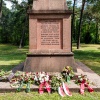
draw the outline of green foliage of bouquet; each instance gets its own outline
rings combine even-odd
[[[5,75],[5,71],[1,70],[0,71],[0,77],[4,76]]]
[[[63,71],[61,73],[66,82],[68,82],[69,83],[72,77],[73,78],[74,77],[74,73],[72,67],[71,66],[67,66],[65,67],[64,67]]]
[[[50,84],[51,84],[51,86],[52,90],[57,91],[58,87],[61,86],[62,82],[64,81],[61,74],[57,74],[59,75],[52,76]]]
[[[0,80],[7,80],[9,75],[11,72],[12,71],[8,71],[0,70]]]

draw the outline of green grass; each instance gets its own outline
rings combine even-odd
[[[95,92],[91,93],[85,92],[85,94],[83,95],[78,94],[80,93],[72,93],[73,95],[74,96],[70,97],[67,96],[63,98],[57,93],[56,92],[49,95],[46,93],[42,94],[44,95],[40,95],[36,92],[33,92],[33,91],[29,93],[22,92],[16,93],[15,92],[11,93],[0,93],[0,100],[40,100],[38,99],[43,100],[100,100],[100,92]],[[13,67],[22,62],[25,61],[26,55],[27,51],[28,53],[28,48],[27,46],[22,49],[18,49],[18,47],[8,44],[7,45],[1,44],[0,45],[0,69],[9,70],[11,70]],[[92,45],[81,44],[81,47],[78,51],[76,48],[75,44],[73,45],[73,49],[74,55],[76,60],[78,60],[82,62],[88,66],[98,74],[100,74],[100,45],[96,45],[90,44]]]
[[[25,61],[26,55],[26,54],[28,51],[28,47],[24,47],[23,49],[19,49],[18,47],[8,44],[10,45],[7,44],[3,45],[5,44],[0,44],[0,69],[7,70],[11,70],[13,67],[22,62]]]
[[[74,55],[76,60],[78,60],[82,62],[89,67],[95,72],[100,75],[100,45],[88,44],[81,44],[81,47],[78,51],[75,46],[74,44],[73,49],[73,51],[75,55]]]
[[[73,93],[73,96],[72,97],[68,97],[67,95],[64,97],[62,97],[57,93],[56,92],[51,94],[44,93],[43,95],[39,95],[38,92],[33,92],[27,93],[23,92],[17,93],[12,92],[14,93],[4,93],[0,94],[0,100],[100,100],[100,92],[88,93],[87,92],[83,95],[81,95],[78,93]]]

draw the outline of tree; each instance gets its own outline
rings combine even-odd
[[[0,0],[0,17],[1,19],[2,11],[2,2],[4,1]]]
[[[19,48],[22,48],[24,45],[25,32],[25,30],[27,26],[28,19],[27,10],[30,9],[31,9],[31,5],[33,2],[33,0],[28,0],[28,2],[25,7],[26,13],[25,22],[25,26],[23,28],[22,35],[20,41]],[[24,4],[26,2],[21,2]]]
[[[99,43],[99,30],[100,16],[100,9],[99,11],[100,6],[100,2],[97,0],[93,1],[95,0],[88,0],[87,3],[86,7],[85,8],[83,19],[83,22],[88,24],[85,25],[87,26],[86,33],[88,33],[84,35],[84,39],[85,37],[84,41],[85,40],[84,42],[88,43],[92,42],[90,43]],[[87,36],[88,39],[86,39]],[[90,40],[91,38],[91,42]],[[90,41],[87,41],[88,40]]]
[[[20,48],[27,44],[28,44],[28,34],[29,36],[28,27],[28,17],[27,10],[32,7],[33,0],[22,0],[22,1],[19,5],[18,0],[8,0],[10,2],[12,3],[12,9],[9,10],[6,6],[4,2],[4,1],[8,1],[7,0],[0,0],[0,13],[2,10],[2,15],[0,19],[0,42],[3,43],[11,43],[15,45],[18,45]],[[79,37],[77,38],[81,41],[77,42],[80,44],[80,42],[86,43],[98,43],[100,42],[99,37],[100,37],[99,33],[100,15],[100,4],[99,0],[86,0],[85,3],[83,1],[84,5],[82,4],[82,7],[76,5],[78,0],[74,0],[74,4],[73,5],[67,0],[68,4],[68,8],[72,10],[73,8],[72,25],[72,34],[74,42],[76,42],[77,34]],[[80,12],[80,10],[81,11],[81,15]],[[87,40],[88,37],[88,42]],[[1,5],[2,3],[2,7]],[[84,9],[84,13],[83,11]],[[80,29],[79,27],[80,25]],[[80,9],[81,7],[81,10]]]
[[[76,0],[74,0],[73,7],[73,12],[72,17],[71,30],[71,52],[72,50],[72,44],[73,32],[75,35],[75,24],[74,26],[75,20],[75,8]]]
[[[80,17],[79,25],[78,34],[77,45],[77,49],[79,49],[80,45],[80,38],[81,28],[82,22],[83,12],[86,1],[87,0],[82,0],[82,7],[80,15]]]
[[[95,39],[95,43],[99,43],[100,42],[99,37],[100,37],[99,34],[99,29],[100,17],[100,1],[97,0],[94,5],[92,9],[93,16],[95,20],[96,24]]]

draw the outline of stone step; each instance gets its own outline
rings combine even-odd
[[[1,93],[6,92],[6,93],[9,92],[16,92],[16,89],[18,88],[12,87],[11,87],[9,82],[0,82],[0,92],[3,92]],[[80,86],[74,83],[73,79],[70,83],[71,84],[67,84],[71,92],[79,92]],[[31,91],[38,91],[38,88],[40,88],[36,85],[31,85],[30,87]],[[91,86],[94,90],[95,91],[97,92],[98,90],[100,93],[100,87],[94,86],[96,85],[91,85]],[[25,91],[25,87],[23,88],[22,89],[21,91]],[[87,88],[84,89],[87,91]]]

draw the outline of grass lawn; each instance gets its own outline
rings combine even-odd
[[[75,60],[78,60],[82,62],[89,67],[95,72],[100,75],[100,44],[97,45],[93,44],[81,44],[81,47],[78,51],[76,48],[74,43],[73,48],[73,50],[75,58]]]
[[[38,99],[43,100],[54,100],[52,99],[57,100],[100,100],[100,92],[95,92],[91,93],[85,92],[85,94],[83,95],[78,94],[80,93],[73,93],[73,96],[71,97],[67,97],[69,96],[63,97],[65,98],[60,97],[58,93],[53,93],[49,95],[46,93],[42,94],[44,95],[40,95],[36,92],[33,92],[33,91],[29,93],[22,92],[16,93],[12,92],[14,93],[0,93],[0,100],[40,100]],[[7,45],[1,44],[0,45],[0,69],[9,70],[11,70],[13,67],[22,62],[25,61],[26,55],[27,51],[28,53],[28,48],[27,46],[22,49],[18,49],[18,47],[8,44]],[[78,60],[82,62],[88,66],[98,74],[100,75],[100,45],[88,44],[89,45],[83,44],[81,44],[81,48],[78,50],[77,51],[74,43],[73,48],[74,55],[76,60]]]
[[[28,51],[28,47],[24,47],[23,49],[19,49],[18,47],[8,44],[7,45],[1,44],[0,45],[0,69],[2,69],[6,71],[6,70],[10,70],[18,64],[24,61],[25,61],[26,55],[26,54]]]
[[[66,96],[64,97],[59,96],[59,94],[58,93],[54,93],[50,94],[44,93],[43,95],[39,95],[38,92],[32,92],[28,93],[22,92],[18,92],[20,93],[4,93],[0,94],[0,100],[100,100],[100,93],[98,92],[91,93],[91,94],[86,92],[84,95],[80,95],[79,93],[73,93],[73,96],[71,97]]]

